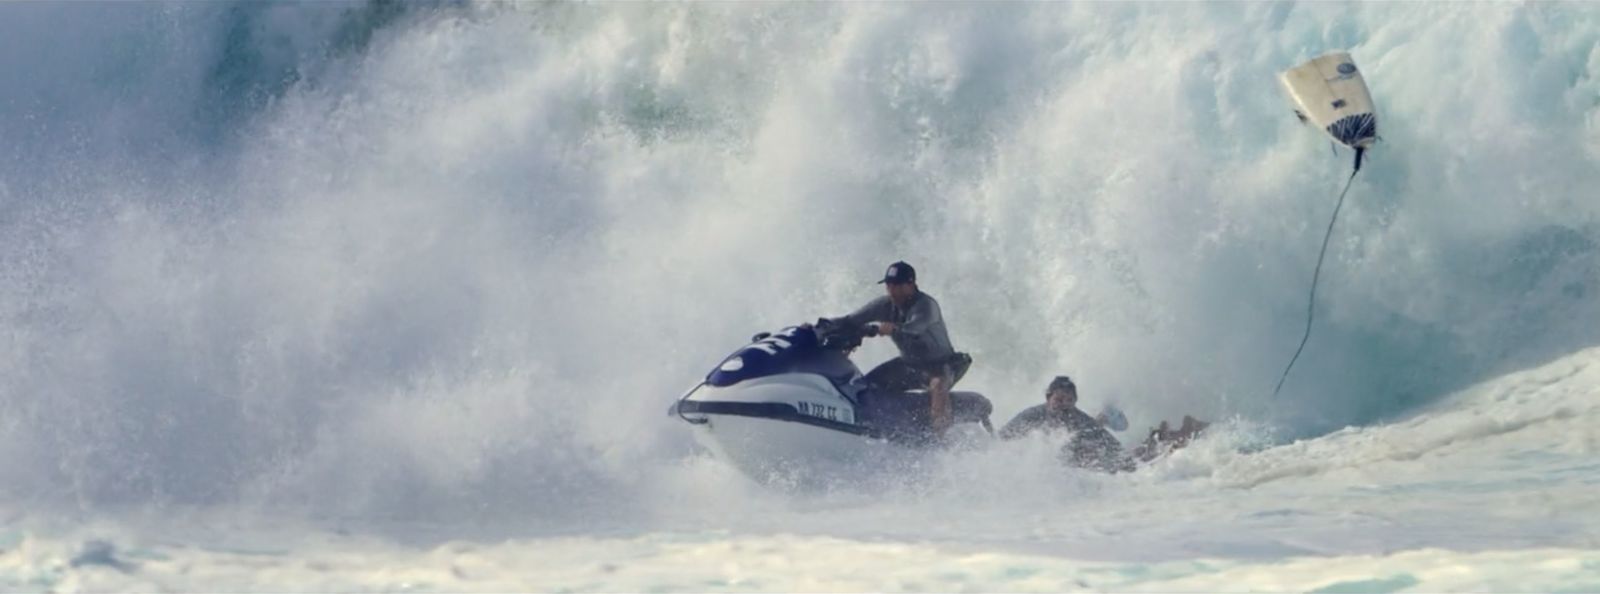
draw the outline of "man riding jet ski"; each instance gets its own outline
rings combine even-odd
[[[754,336],[753,342],[730,355],[672,407],[671,413],[695,426],[694,437],[711,452],[757,480],[789,480],[852,476],[910,452],[941,446],[945,442],[943,429],[933,421],[930,393],[920,388],[898,391],[871,384],[848,357],[870,332],[868,327],[839,320],[820,319],[816,324],[804,324]],[[985,397],[973,392],[949,392],[950,423],[986,426],[993,407]]]
[[[932,431],[942,433],[951,423],[949,391],[965,374],[971,363],[970,356],[954,351],[938,302],[918,288],[916,271],[910,264],[900,261],[890,265],[879,283],[885,286],[885,293],[837,321],[849,326],[866,326],[869,336],[890,336],[901,355],[880,365],[866,375],[867,383],[890,392],[900,392],[926,387],[929,396],[929,412]]]

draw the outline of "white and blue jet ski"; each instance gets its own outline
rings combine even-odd
[[[669,413],[692,425],[695,439],[715,455],[760,482],[808,483],[852,477],[897,463],[918,452],[941,447],[948,441],[934,436],[928,424],[929,397],[926,391],[888,392],[869,385],[848,356],[871,331],[824,319],[813,325],[800,325],[754,336],[754,341],[728,356],[672,406]],[[953,432],[970,431],[971,427],[989,428],[990,402],[979,393],[952,391]]]

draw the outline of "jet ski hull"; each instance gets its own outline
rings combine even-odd
[[[819,483],[857,475],[863,464],[883,457],[883,451],[894,446],[874,437],[869,427],[857,424],[856,405],[845,397],[824,378],[813,374],[797,373],[758,378],[727,387],[700,385],[678,403],[676,413],[694,425],[693,438],[716,457],[763,483]]]
[[[938,442],[915,428],[922,423],[911,419],[927,406],[924,392],[890,395],[892,406],[877,405],[876,418],[888,413],[900,421],[894,424],[881,417],[874,423],[859,412],[855,401],[848,399],[823,377],[814,374],[796,373],[761,378],[726,387],[700,385],[680,400],[673,412],[694,425],[693,438],[714,456],[761,483],[816,487],[840,480],[858,481],[890,469],[910,467],[922,452]],[[982,396],[968,391],[951,394],[957,405],[958,425],[978,429],[977,423],[986,422],[990,407]]]
[[[869,461],[879,457],[876,452],[893,446],[883,441],[797,422],[731,415],[711,415],[710,422],[695,428],[693,435],[698,442],[715,456],[758,482],[799,486],[820,486],[858,476]]]

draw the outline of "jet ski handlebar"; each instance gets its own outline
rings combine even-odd
[[[877,324],[855,325],[841,319],[819,318],[815,324],[802,324],[803,328],[808,328],[815,333],[819,346],[825,349],[848,352],[858,348],[867,337],[873,337],[879,334]],[[771,337],[773,333],[764,331],[753,335],[750,339],[752,343],[759,342]]]
[[[858,348],[866,337],[877,336],[877,330],[875,326],[851,324],[840,319],[819,318],[813,328],[818,338],[819,344],[824,349],[848,352]]]

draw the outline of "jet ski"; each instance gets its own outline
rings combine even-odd
[[[668,413],[691,425],[695,440],[720,459],[760,482],[794,484],[854,478],[913,460],[918,453],[946,447],[951,437],[978,427],[988,430],[992,404],[977,392],[951,391],[951,407],[954,424],[943,436],[933,434],[929,424],[930,396],[925,389],[893,393],[869,384],[848,356],[873,330],[823,318],[815,324],[804,324],[754,336],[752,342],[734,351],[674,403]]]

